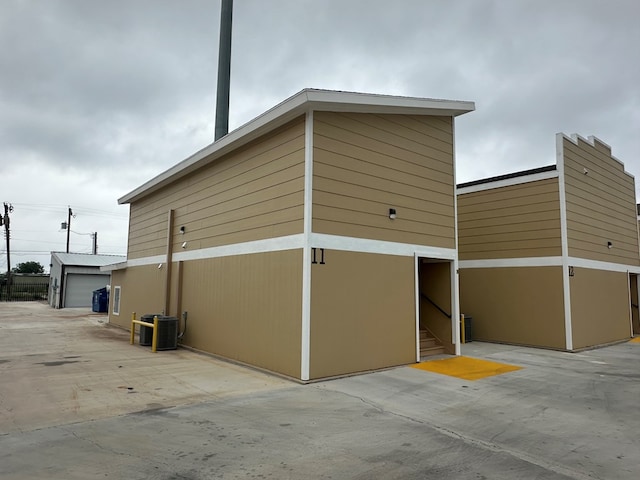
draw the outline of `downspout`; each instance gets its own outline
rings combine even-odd
[[[179,318],[182,307],[182,290],[183,268],[183,261],[177,261],[177,281],[176,304],[176,316]]]
[[[186,322],[187,312],[182,312],[182,297],[183,275],[183,261],[177,261],[177,285],[176,308],[176,315],[179,323],[182,316],[183,320],[183,328],[182,332],[177,336],[180,341],[184,335],[186,331]]]
[[[165,279],[164,302],[164,314],[169,316],[170,308],[171,281],[172,267],[172,260],[173,246],[172,237],[174,218],[174,210],[170,209],[168,213],[167,223],[166,246],[166,260]]]

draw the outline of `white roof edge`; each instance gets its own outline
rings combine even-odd
[[[297,93],[211,144],[170,168],[118,199],[118,204],[125,204],[154,191],[170,180],[177,179],[245,144],[261,135],[290,121],[309,110],[372,113],[386,113],[458,116],[475,110],[475,102],[424,98],[314,89],[304,89]]]
[[[456,187],[456,195],[461,195],[510,186],[522,184],[531,183],[537,181],[555,178],[559,178],[559,174],[557,170],[550,170],[550,171],[535,173],[504,179],[463,187]]]
[[[65,252],[51,251],[51,258],[68,267],[72,266],[83,267],[100,267],[111,262],[126,260],[126,256],[122,255],[104,254],[97,254]]]
[[[314,110],[324,110],[343,105],[349,107],[358,106],[365,107],[365,111],[372,107],[386,107],[397,108],[403,111],[414,108],[420,111],[429,110],[441,110],[449,110],[448,115],[456,116],[476,110],[474,102],[418,97],[414,97],[379,94],[311,89],[306,89],[307,99],[312,105]]]
[[[121,270],[127,268],[127,261],[113,264],[105,265],[100,267],[100,271],[109,272],[117,270]]]

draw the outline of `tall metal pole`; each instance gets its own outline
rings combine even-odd
[[[66,253],[69,253],[70,240],[70,236],[71,218],[73,213],[72,212],[71,208],[69,206],[68,211],[67,229],[66,248]]]
[[[233,0],[222,0],[221,7],[220,32],[218,67],[218,77],[216,99],[215,141],[228,134],[229,114],[230,81],[231,65],[231,50],[232,22]]]
[[[97,255],[98,251],[97,238],[98,232],[94,232],[92,235],[93,239],[93,243],[92,252],[93,255]]]

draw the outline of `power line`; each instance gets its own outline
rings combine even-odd
[[[28,255],[49,255],[53,252],[50,250],[42,251],[32,250],[34,251],[28,250],[12,250],[10,254],[15,255],[21,256]],[[122,252],[110,251],[112,252],[101,252],[100,255],[109,255],[126,256],[126,253]],[[88,252],[91,248],[83,248]],[[52,250],[56,252],[61,252],[58,250]],[[82,252],[71,252],[74,253],[84,253]]]
[[[68,207],[62,205],[40,204],[16,203],[17,206],[24,210],[29,210],[43,212],[43,211],[55,213],[59,213],[66,212]],[[127,218],[129,213],[116,213],[112,211],[97,209],[89,207],[84,207],[74,207],[76,211],[88,216],[107,216],[121,218]]]
[[[58,242],[41,240],[34,240],[22,238],[12,237],[13,240],[16,241],[45,244],[56,244],[56,246]]]

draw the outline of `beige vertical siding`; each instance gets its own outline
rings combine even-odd
[[[420,292],[425,295],[439,307],[451,316],[451,264],[447,262],[430,263],[422,262],[420,268]],[[452,320],[421,295],[420,310],[420,327],[428,329],[443,345],[447,353],[455,354],[455,346],[452,342]]]
[[[174,250],[187,240],[190,249],[203,248],[300,233],[303,229],[304,167],[304,118],[300,117],[286,125],[256,140],[210,165],[183,178],[153,194],[131,204],[128,255],[130,259],[163,254],[166,250],[166,240],[167,210],[175,209],[175,225],[173,234]],[[179,236],[178,231],[181,226],[185,227],[186,234]]]
[[[451,117],[433,117],[398,115],[383,115],[316,112],[314,116],[313,225],[313,232],[450,248],[454,248],[453,121]],[[397,220],[388,219],[389,208],[396,208]]]
[[[559,191],[558,178],[554,178],[458,195],[458,220],[459,256],[460,260],[477,259],[512,258],[561,255],[561,241]]]
[[[148,314],[161,313],[164,307],[164,294],[165,276],[164,269],[158,269],[156,265],[132,267],[122,270],[113,271],[111,277],[111,287],[109,319],[110,323],[129,329],[131,324],[131,315],[135,311],[139,320],[142,315]],[[112,311],[113,295],[114,286],[121,286],[120,301],[120,315],[114,315]]]
[[[404,257],[326,250],[325,263],[312,265],[310,378],[315,379],[416,362],[414,258]]]
[[[562,349],[566,347],[565,342],[562,267],[527,267],[525,268],[492,268],[460,270],[460,300],[462,313],[473,318],[473,335],[476,340],[500,342]]]
[[[573,347],[576,349],[609,343],[630,338],[631,334],[628,274],[621,272],[616,272],[579,268],[574,268],[574,276],[570,278],[572,324],[573,334]]]
[[[302,296],[302,250],[283,251],[235,256],[184,262],[181,309],[188,312],[187,329],[184,338],[184,345],[300,379]]]
[[[635,265],[640,265],[640,256],[638,244],[637,216],[634,178],[624,171],[624,165],[612,158],[610,150],[607,146],[596,141],[595,146],[578,138],[578,145],[563,136],[563,145],[565,172],[568,243],[570,256],[602,261]],[[613,242],[613,249],[607,249],[607,241]],[[585,168],[589,173],[584,173]]]

